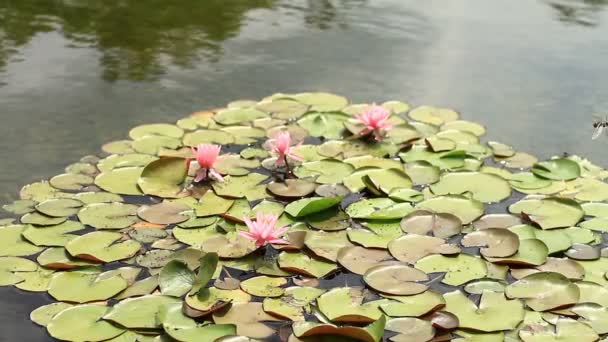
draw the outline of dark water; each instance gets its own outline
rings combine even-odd
[[[431,104],[454,107],[462,112],[464,118],[486,124],[490,137],[545,158],[567,152],[586,156],[608,168],[608,138],[591,141],[591,112],[608,112],[608,0],[459,0],[373,0],[147,0],[94,1],[90,0],[0,0],[0,204],[15,199],[21,185],[60,173],[64,166],[87,154],[98,153],[101,143],[125,137],[130,127],[143,123],[171,122],[196,110],[218,106],[237,98],[258,98],[276,92],[323,90],[342,94],[356,101],[406,100],[414,105]],[[0,341],[44,341],[44,330],[35,328],[26,318],[34,305],[31,296],[18,296],[18,290],[0,287]]]

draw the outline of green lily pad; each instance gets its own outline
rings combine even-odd
[[[358,246],[348,246],[340,249],[338,252],[337,259],[340,264],[352,273],[363,275],[367,272],[367,270],[379,264],[380,262],[388,260],[392,257],[390,255],[386,250],[366,248]]]
[[[608,199],[608,186],[605,182],[590,178],[579,178],[565,183],[566,189],[561,192],[562,195],[570,197],[580,201],[604,201]]]
[[[85,206],[78,214],[79,220],[84,224],[92,226],[98,229],[120,229],[128,227],[138,221],[136,214],[138,208],[136,205],[117,203],[96,203]]]
[[[530,266],[537,266],[542,264],[546,261],[548,253],[548,248],[543,242],[537,239],[520,239],[518,249],[516,253],[510,256],[501,258],[497,257],[484,256],[488,261],[498,264],[527,265]]]
[[[514,233],[508,230],[499,228],[490,228],[469,233],[462,238],[461,243],[464,247],[470,247],[474,246],[481,247],[480,252],[484,257],[508,257],[515,254],[519,250],[520,242],[518,236]]]
[[[98,169],[102,172],[106,173],[123,168],[136,167],[143,167],[153,161],[157,159],[157,157],[145,154],[141,154],[133,153],[135,154],[119,155],[112,155],[100,160],[97,164]]]
[[[434,125],[439,126],[447,122],[453,121],[459,119],[459,114],[455,111],[451,109],[433,107],[431,106],[421,106],[413,109],[408,113],[411,118],[418,121]]]
[[[8,226],[0,227],[0,257],[7,256],[28,256],[37,253],[43,249],[33,244],[32,244],[22,237],[22,233],[29,227],[25,225],[10,225]]]
[[[151,294],[159,285],[158,275],[154,275],[137,281],[130,285],[124,290],[114,297],[115,299],[120,300],[133,297],[137,297]]]
[[[275,195],[283,197],[303,197],[314,192],[317,186],[314,182],[310,182],[305,180],[297,179],[287,179],[283,182],[272,182],[267,185],[268,190]]]
[[[419,294],[405,296],[381,295],[393,301],[386,303],[380,305],[381,310],[388,315],[392,317],[419,317],[427,314],[435,310],[443,308],[445,305],[445,301],[442,294],[439,293],[432,290],[428,290]]]
[[[74,305],[69,303],[61,302],[56,302],[41,306],[36,309],[30,313],[30,319],[35,323],[41,326],[46,327],[53,317],[65,309],[73,307]]]
[[[214,190],[217,195],[233,198],[242,198],[244,197],[251,201],[268,197],[266,193],[266,185],[258,185],[268,177],[258,173],[253,172],[245,176],[229,176],[225,177],[223,182],[214,182],[212,185]]]
[[[515,150],[510,146],[499,142],[493,141],[489,141],[487,144],[492,150],[493,155],[500,158],[506,158],[511,157],[515,154]]]
[[[574,161],[568,159],[562,158],[558,158],[542,162],[536,164],[532,167],[531,172],[541,177],[553,180],[571,180],[576,178],[580,176],[580,168],[578,164]]]
[[[337,266],[333,263],[321,260],[321,259],[311,257],[305,254],[298,252],[281,252],[278,259],[279,267],[284,270],[296,272],[308,276],[318,278],[322,277],[336,270]]]
[[[345,247],[353,246],[349,240],[345,231],[328,232],[322,231],[310,231],[305,234],[304,245],[310,249],[316,256],[333,262],[337,261],[339,250]]]
[[[315,177],[315,182],[322,184],[331,184],[340,183],[355,170],[353,166],[338,160],[330,159],[326,159],[318,161],[306,162],[295,168],[294,173],[298,178]]]
[[[265,298],[263,302],[263,307],[264,311],[273,315],[294,321],[305,321],[304,313],[310,311],[310,303],[325,292],[327,290],[310,287],[299,287],[295,286],[286,288],[284,294],[279,298]]]
[[[149,295],[140,297],[125,299],[118,303],[108,312],[103,317],[103,319],[112,322],[129,329],[157,329],[162,327],[162,323],[159,316],[164,307],[176,303],[182,304],[180,300],[169,296],[155,295]]]
[[[340,139],[345,130],[344,124],[349,117],[346,115],[341,113],[323,112],[310,112],[297,121],[298,125],[308,131],[311,136],[318,137],[324,137],[328,139]]]
[[[527,276],[507,286],[505,290],[505,295],[509,298],[517,298],[524,299],[527,306],[536,311],[544,311],[564,307],[578,302],[579,296],[579,288],[563,275],[555,272],[539,272]]]
[[[462,225],[459,218],[451,214],[438,214],[423,210],[418,210],[409,214],[401,220],[400,225],[403,231],[410,234],[425,235],[431,232],[433,236],[440,238],[447,238],[459,234],[461,231]]]
[[[182,311],[182,305],[179,303],[171,303],[161,308],[159,315],[159,320],[162,321],[162,326],[165,332],[173,339],[177,341],[190,342],[208,342],[219,341],[224,336],[236,335],[236,325],[228,324],[209,324],[208,322],[200,323],[191,318],[186,316]]]
[[[138,181],[144,169],[143,167],[126,167],[100,173],[95,179],[95,185],[106,191],[117,194],[128,195],[138,195],[142,194],[137,184]]]
[[[111,193],[105,192],[82,192],[75,195],[74,198],[80,201],[86,205],[94,203],[102,203],[119,202],[123,202],[123,198],[119,195]]]
[[[276,99],[271,101],[263,101],[255,105],[255,108],[261,111],[265,112],[269,114],[273,117],[279,119],[294,119],[299,117],[308,111],[309,105],[294,100],[288,99]]]
[[[388,249],[390,252],[397,260],[412,264],[428,255],[435,254],[446,254],[450,255],[460,253],[460,248],[456,245],[447,243],[444,239],[429,236],[410,234],[401,236],[395,239],[388,244]]]
[[[28,213],[21,217],[21,223],[27,224],[31,224],[41,226],[48,226],[60,224],[66,221],[68,217],[54,217],[45,215],[38,212],[31,212],[33,213]]]
[[[84,227],[81,223],[73,221],[67,221],[58,225],[45,227],[41,228],[33,226],[30,226],[22,232],[22,236],[30,242],[38,246],[65,246],[70,241],[77,237],[78,235],[67,233],[78,231],[84,229]]]
[[[54,187],[61,190],[81,190],[94,182],[94,178],[88,175],[82,174],[77,174],[67,173],[52,177],[48,182]]]
[[[216,323],[223,324],[235,324],[237,333],[239,335],[260,339],[269,337],[276,331],[261,322],[265,322],[280,321],[280,320],[264,312],[262,303],[253,302],[249,303],[236,303],[226,310],[213,313],[213,318]]]
[[[188,164],[187,159],[175,157],[163,157],[146,165],[141,174],[137,182],[144,194],[170,198],[178,197],[180,192],[184,189],[182,185],[186,177],[188,170]]]
[[[394,295],[414,295],[424,292],[429,286],[419,283],[430,280],[424,272],[404,264],[395,263],[391,264],[374,266],[366,271],[363,278],[366,284],[377,291]]]
[[[72,194],[62,192],[52,187],[49,183],[45,181],[41,181],[27,185],[22,188],[20,192],[20,196],[21,200],[32,200],[36,202],[42,202],[48,199],[55,198],[68,198],[72,196]]]
[[[135,152],[143,154],[157,155],[161,149],[165,148],[168,149],[176,149],[182,146],[182,142],[181,139],[172,137],[151,135],[148,135],[141,137],[132,142],[131,146]]]
[[[65,247],[72,256],[87,260],[102,262],[109,262],[126,259],[135,255],[143,247],[140,243],[134,240],[128,240],[121,242],[117,242],[123,238],[123,235],[119,233],[103,231],[98,231],[82,235],[68,242]]]
[[[507,182],[500,177],[495,175],[477,172],[459,172],[446,174],[436,183],[430,186],[433,193],[438,195],[471,193],[472,198],[484,203],[498,202],[510,196],[511,192],[511,188]]]
[[[214,120],[218,123],[225,125],[232,125],[245,123],[250,122],[257,119],[264,118],[268,116],[268,114],[258,110],[251,108],[234,108],[220,111],[214,116]]]
[[[453,313],[458,318],[460,328],[466,328],[486,332],[515,329],[524,317],[524,305],[518,300],[507,300],[502,293],[487,291],[482,292],[479,308],[459,290],[444,294],[446,305],[445,311]]]
[[[98,269],[86,269],[79,271],[60,272],[55,274],[50,281],[48,289],[49,294],[54,298],[60,301],[83,303],[108,299],[125,289],[128,285],[127,281],[119,274],[112,272],[99,273]]]
[[[194,272],[189,269],[187,264],[178,260],[172,260],[165,265],[161,270],[158,282],[161,292],[163,295],[179,297],[191,290],[195,277]]]
[[[199,130],[186,134],[183,139],[183,144],[190,147],[195,147],[201,144],[206,144],[204,143],[213,144],[227,145],[233,143],[234,143],[235,137],[231,134],[225,131],[209,129]]]
[[[38,270],[38,265],[34,262],[30,260],[24,258],[14,257],[0,257],[0,286],[4,286],[16,284],[24,281],[23,277],[20,277],[18,272],[32,272]]]
[[[306,198],[292,202],[285,207],[285,212],[295,217],[301,217],[316,213],[333,207],[339,204],[342,199],[341,195],[336,197],[314,197]]]
[[[18,215],[20,215],[32,212],[36,210],[34,206],[38,203],[35,201],[25,199],[27,200],[17,200],[13,202],[10,204],[6,204],[2,206],[3,209],[8,212]]]
[[[344,342],[353,340],[367,342],[380,342],[384,333],[384,329],[386,322],[386,317],[382,316],[375,322],[363,327],[353,326],[339,326],[327,323],[321,323],[301,321],[294,322],[293,327],[294,335],[300,338],[306,339],[308,337],[313,339],[309,341],[335,341],[340,342],[339,338],[343,335],[346,339]],[[320,340],[326,336],[327,340]]]
[[[310,93],[300,93],[293,96],[293,100],[294,99],[301,103],[305,104],[309,106],[311,111],[337,111],[342,109],[348,105],[348,100],[344,97],[337,95],[329,93],[321,92],[312,92]]]
[[[504,164],[507,168],[522,169],[530,168],[539,161],[537,158],[527,153],[523,152],[516,152],[516,153],[506,158],[502,157],[495,157],[500,163]]]
[[[458,195],[445,195],[431,198],[419,203],[414,207],[417,209],[422,209],[437,213],[446,213],[451,214],[457,217],[461,220],[462,224],[466,224],[470,223],[484,214],[484,205],[479,201]]]
[[[80,305],[67,308],[55,315],[47,325],[47,329],[50,335],[55,338],[60,340],[75,341],[102,341],[110,339],[124,333],[125,330],[101,319],[109,309],[107,306],[90,305]]]
[[[429,255],[417,261],[415,267],[427,273],[440,272],[446,272],[445,276],[442,281],[444,284],[456,286],[461,285],[469,281],[482,278],[487,275],[487,267],[484,261],[478,257],[465,254],[459,254],[455,257],[448,257],[440,255]]]
[[[537,224],[543,229],[549,229],[573,226],[583,217],[584,213],[580,205],[576,202],[570,199],[554,198],[553,197],[538,199],[524,199],[509,206],[509,211],[514,214],[518,214],[523,216],[533,222]]]
[[[281,278],[264,276],[258,276],[242,281],[240,284],[241,289],[251,295],[261,297],[279,297],[283,295],[285,291],[281,286],[287,284],[287,280],[285,278]]]
[[[363,184],[373,193],[377,195],[388,194],[394,189],[411,187],[412,183],[410,178],[405,173],[405,172],[399,169],[389,169],[387,170],[382,170],[379,172],[375,170],[371,170],[362,177]]]
[[[599,337],[592,327],[584,323],[568,318],[558,318],[554,329],[552,325],[539,328],[538,326],[534,325],[527,326],[520,330],[519,337],[525,342],[535,342],[570,341],[583,341],[588,342],[597,341]]]
[[[76,199],[63,198],[59,199],[50,199],[40,203],[36,205],[36,210],[41,213],[48,216],[55,217],[65,217],[70,216],[76,214],[83,205],[83,203]]]
[[[180,223],[187,221],[190,217],[189,214],[193,211],[188,205],[177,202],[164,202],[157,204],[148,206],[146,205],[139,207],[136,214],[142,219],[153,224],[164,224],[164,225]]]
[[[134,140],[147,136],[152,135],[179,138],[183,136],[183,130],[178,127],[174,125],[168,124],[147,124],[138,126],[130,130],[129,136]]]
[[[414,185],[423,185],[435,183],[439,180],[440,172],[439,167],[435,166],[428,162],[423,160],[408,162],[405,166],[405,170],[406,174],[410,177]]]
[[[317,305],[321,312],[330,320],[334,322],[351,323],[370,323],[379,319],[383,314],[378,305],[387,303],[387,300],[379,300],[363,303],[364,295],[363,289],[359,288],[339,287],[341,288],[333,288],[317,298]]]
[[[389,198],[374,198],[370,199],[366,199],[353,203],[346,208],[346,213],[352,218],[360,218],[376,220],[382,220],[399,219],[409,214],[413,209],[409,203],[399,203],[394,201]]]
[[[239,289],[231,290],[224,290],[212,287],[199,292],[198,295],[186,296],[185,303],[190,307],[196,310],[208,313],[216,311],[231,303],[233,304],[240,303],[247,303],[251,301],[251,296],[245,292]]]
[[[119,140],[117,141],[113,141],[102,145],[102,150],[107,153],[110,154],[127,154],[134,153],[134,151],[131,144],[132,144],[132,140]]]

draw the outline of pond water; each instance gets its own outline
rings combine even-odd
[[[1,142],[0,205],[17,198],[18,189],[24,184],[61,173],[62,168],[84,155],[99,153],[101,143],[126,137],[129,128],[142,123],[173,122],[193,111],[218,106],[236,99],[257,99],[272,93],[317,90],[336,92],[358,101],[405,100],[414,105],[429,104],[452,107],[462,112],[463,118],[487,125],[489,137],[544,158],[564,152],[586,156],[603,167],[608,167],[608,137],[591,141],[591,113],[608,111],[608,0],[529,0],[525,1],[497,0],[426,1],[394,0],[238,0],[172,1],[0,0],[0,136]],[[27,317],[34,306],[30,296],[16,296],[18,289],[0,287],[0,325],[11,324],[15,329],[0,329],[0,340],[48,340],[43,329],[34,329]]]

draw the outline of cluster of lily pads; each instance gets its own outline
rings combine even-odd
[[[484,126],[460,119],[455,110],[390,101],[380,105],[390,112],[386,133],[377,140],[362,136],[362,127],[354,119],[369,106],[365,104],[350,104],[346,98],[328,93],[276,94],[258,101],[234,101],[223,108],[196,113],[173,124],[140,125],[129,132],[130,139],[105,144],[103,157],[87,156],[66,168],[64,174],[22,187],[19,200],[3,207],[16,217],[0,220],[0,285],[12,285],[25,291],[46,292],[57,301],[32,311],[31,321],[45,327],[53,338],[69,341],[255,341],[259,340],[308,341],[597,341],[608,335],[608,255],[603,234],[608,231],[608,172],[578,156],[557,157],[541,162],[531,155],[495,141],[480,142]],[[261,213],[279,216],[277,226],[288,226],[283,244],[261,246],[239,233],[247,230],[245,222]],[[224,147],[214,166],[224,179],[194,182],[193,148],[201,144],[217,144]],[[301,144],[296,150],[300,161],[282,166],[268,151],[265,141],[284,131]]]

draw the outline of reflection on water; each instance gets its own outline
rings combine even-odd
[[[598,12],[603,11],[608,4],[608,0],[557,0],[555,1],[548,1],[549,6],[555,10],[558,20],[567,23],[585,26],[594,26],[598,25]]]
[[[137,0],[111,1],[64,0],[58,1],[36,0],[7,0],[0,3],[0,66],[6,63],[15,50],[29,42],[39,32],[60,31],[73,47],[94,48],[100,52],[100,62],[103,67],[103,79],[111,81],[122,79],[143,80],[162,74],[168,64],[189,68],[201,58],[218,59],[221,52],[221,42],[238,34],[246,12],[258,8],[271,8],[274,0],[210,0],[200,1],[178,0],[167,1],[159,0],[143,1]]]

